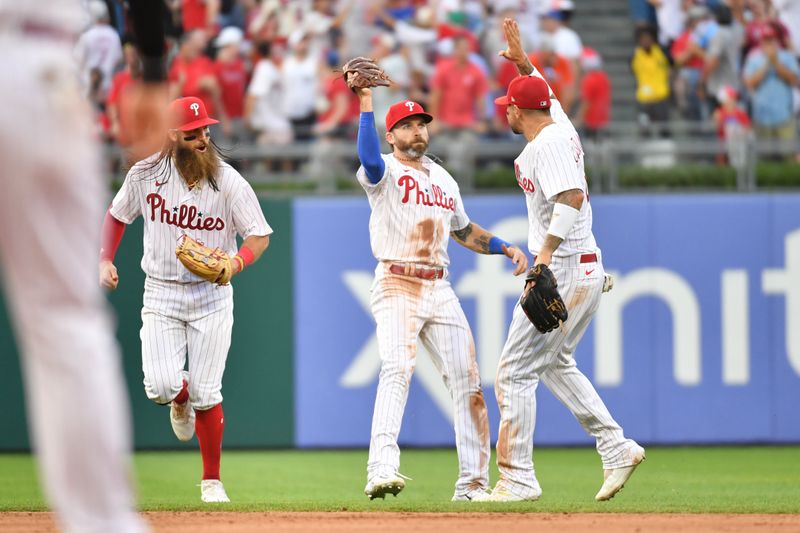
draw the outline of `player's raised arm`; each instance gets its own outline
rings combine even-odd
[[[531,75],[544,79],[544,77],[533,65],[524,49],[518,23],[513,18],[505,18],[503,24],[503,28],[507,43],[507,48],[498,52],[499,55],[515,64],[519,73],[525,76]],[[550,88],[551,98],[555,98]]]
[[[371,89],[367,88],[354,89],[359,98],[360,104],[360,118],[357,141],[358,157],[371,183],[376,184],[381,180],[385,172],[385,164],[380,152],[380,143],[375,124],[372,102]]]
[[[519,275],[525,272],[528,267],[528,260],[526,254],[517,247],[503,240],[477,224],[471,222],[466,226],[459,230],[452,231],[451,236],[461,245],[480,254],[503,254],[510,258],[512,262],[515,266],[514,275]]]
[[[343,75],[348,86],[359,98],[361,111],[357,143],[359,159],[371,183],[376,184],[382,179],[385,170],[385,166],[380,151],[380,143],[375,125],[372,103],[371,88],[379,86],[390,86],[389,78],[374,61],[363,57],[357,57],[347,62],[343,67]]]

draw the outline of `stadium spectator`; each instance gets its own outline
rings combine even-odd
[[[715,110],[718,104],[716,97],[724,87],[739,87],[739,61],[743,40],[743,34],[734,30],[731,10],[726,5],[719,5],[714,8],[714,15],[718,26],[709,42],[708,48],[705,53],[705,59],[701,79],[701,87],[705,87],[706,98],[709,109]]]
[[[228,120],[224,122],[223,133],[227,141],[236,141],[244,138],[243,120],[244,110],[244,98],[248,80],[248,76],[243,58],[241,56],[241,47],[245,33],[237,27],[230,26],[223,29],[214,42],[217,52],[217,56],[214,66],[216,77],[220,88],[222,105]]]
[[[311,36],[302,30],[295,30],[288,42],[289,47],[287,56],[283,62],[281,70],[283,93],[283,111],[291,122],[294,138],[301,141],[307,141],[313,139],[313,128],[316,121],[316,102],[319,86],[319,58],[316,50],[311,45]]]
[[[381,33],[372,39],[373,46],[368,55],[375,60],[391,79],[392,83],[390,87],[383,88],[372,93],[374,117],[383,117],[388,113],[389,107],[399,101],[408,99],[408,90],[411,83],[411,71],[409,62],[407,57],[408,51],[405,47],[398,49],[396,37],[389,33]],[[382,121],[376,120],[376,126],[382,129]]]
[[[658,30],[658,41],[660,45],[666,49],[669,49],[674,41],[682,34],[685,23],[685,14],[682,8],[684,0],[647,0],[655,8]]]
[[[555,43],[552,35],[545,33],[540,39],[538,50],[533,53],[529,54],[532,63],[544,76],[566,113],[570,114],[576,96],[577,88],[576,72],[571,61],[566,57],[555,52]],[[512,63],[506,61],[506,65],[516,68]]]
[[[355,137],[355,122],[359,114],[359,101],[357,97],[348,87],[341,73],[338,69],[338,55],[329,54],[327,64],[321,71],[320,84],[322,100],[325,104],[319,115],[318,120],[314,128],[314,134],[331,137],[346,138]]]
[[[261,58],[255,66],[252,78],[248,87],[245,108],[245,117],[250,128],[257,133],[257,143],[261,145],[285,145],[292,141],[292,128],[288,118],[284,111],[284,87],[279,65],[281,59],[280,48],[263,41],[258,46],[258,53]]]
[[[130,131],[127,125],[125,116],[121,111],[130,107],[126,105],[130,90],[136,84],[141,82],[141,64],[139,55],[135,44],[131,37],[125,37],[123,47],[123,53],[125,68],[114,76],[108,95],[107,104],[107,113],[109,121],[109,134],[120,146],[128,147],[132,141],[129,137]]]
[[[707,16],[708,12],[704,6],[693,6],[686,12],[686,26],[684,30],[673,43],[670,52],[677,71],[674,84],[677,105],[683,117],[689,120],[701,121],[706,115],[704,103],[700,97],[701,93],[700,84],[705,62],[703,49],[695,42],[693,38],[697,25]]]
[[[227,121],[222,104],[220,87],[216,76],[214,64],[211,59],[203,54],[208,42],[205,30],[194,30],[183,36],[181,45],[178,54],[173,61],[168,77],[170,84],[170,95],[171,101],[180,97],[193,96],[200,98],[205,104],[209,116],[217,116],[223,124]]]
[[[636,98],[638,104],[639,120],[643,133],[651,133],[651,125],[655,126],[662,136],[666,136],[667,130],[663,127],[669,119],[669,103],[670,89],[669,84],[670,66],[668,60],[656,42],[655,32],[652,27],[639,27],[636,32],[637,46],[635,50],[631,65],[637,83]]]
[[[787,28],[791,28],[789,35],[791,46],[786,48],[791,50],[796,56],[800,56],[800,2],[796,0],[772,0],[772,4],[776,12],[781,23]]]
[[[572,64],[574,72],[579,72],[579,62],[583,47],[581,40],[577,33],[563,24],[563,13],[559,10],[550,10],[543,15],[541,20],[543,33],[542,37],[546,34],[552,35],[553,41],[553,48],[556,54],[567,58]]]
[[[217,18],[220,11],[220,0],[181,0],[181,18],[183,31],[188,33],[197,30],[202,30],[206,31],[208,37],[215,35],[219,30],[217,23]]]
[[[751,128],[751,122],[746,112],[738,105],[738,91],[731,85],[721,87],[716,96],[719,106],[714,112],[713,116],[717,130],[718,137],[726,143],[726,153],[718,154],[718,163],[725,165],[730,164],[737,166],[743,165],[746,155],[747,145],[746,145]]]
[[[784,49],[790,47],[789,34],[788,29],[776,18],[772,16],[770,9],[769,0],[750,0],[749,2],[751,17],[746,26],[745,31],[745,44],[744,53],[748,54],[760,45],[766,34],[775,35],[779,42],[780,47]]]
[[[453,40],[453,52],[450,58],[441,59],[437,64],[431,83],[431,92],[429,100],[430,112],[436,119],[427,127],[433,132],[442,130],[439,139],[448,149],[447,161],[453,175],[465,191],[471,189],[474,175],[475,148],[477,141],[476,134],[487,132],[486,117],[486,97],[488,90],[488,81],[483,71],[470,60],[471,42],[464,34],[459,34]]]
[[[428,59],[433,50],[439,36],[437,29],[437,20],[433,9],[426,6],[416,10],[412,20],[395,19],[388,10],[378,9],[376,14],[382,24],[394,32],[399,44],[407,49],[411,69],[427,77],[433,74],[433,68]]]
[[[122,60],[122,49],[120,36],[110,24],[110,19],[106,3],[100,0],[94,0],[89,3],[89,9],[93,24],[81,35],[76,44],[75,51],[77,62],[81,71],[82,81],[87,90],[87,95],[90,91],[95,93],[95,97],[105,102],[105,93],[109,90],[114,72],[117,66]],[[96,72],[92,76],[92,71]]]
[[[752,104],[752,115],[756,136],[760,140],[790,143],[795,140],[797,126],[793,111],[793,95],[792,88],[797,85],[800,72],[797,60],[792,53],[782,48],[776,30],[766,26],[760,35],[761,45],[748,56],[744,68],[744,84],[750,93]]]
[[[602,68],[602,60],[599,54],[593,49],[586,47],[582,53],[581,62],[583,74],[580,91],[581,97],[579,110],[576,124],[582,131],[582,136],[595,140],[602,139],[604,131],[610,121],[611,107],[611,83],[609,78]]]

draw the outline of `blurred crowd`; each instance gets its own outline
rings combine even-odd
[[[417,100],[436,116],[432,132],[459,141],[454,144],[469,153],[477,137],[509,135],[504,112],[495,108],[493,97],[504,92],[517,70],[496,54],[506,46],[501,26],[504,16],[517,18],[534,64],[544,72],[564,106],[591,135],[603,129],[610,119],[611,87],[597,52],[584,46],[579,36],[569,25],[575,6],[567,0],[166,0],[170,13],[165,23],[170,39],[168,66],[171,96],[200,96],[220,123],[215,139],[273,146],[316,139],[355,137],[359,103],[345,85],[339,67],[350,58],[361,55],[376,59],[393,81],[390,89],[374,91],[376,122],[379,126],[390,104],[403,99]],[[97,110],[99,126],[106,138],[123,146],[129,142],[119,108],[128,87],[138,82],[139,70],[135,44],[127,34],[126,7],[122,0],[90,1],[93,23],[81,37],[77,52],[89,94]]]
[[[800,0],[631,0],[632,12],[637,23],[635,52],[631,64],[637,83],[636,95],[642,127],[663,135],[667,134],[666,124],[676,113],[690,121],[714,121],[719,137],[755,135],[756,140],[792,143],[797,139],[800,77]]]

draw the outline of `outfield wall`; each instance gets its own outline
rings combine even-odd
[[[800,243],[800,194],[784,195],[603,196],[592,199],[597,240],[602,248],[605,268],[618,276],[614,291],[604,296],[600,311],[575,354],[579,365],[592,379],[614,415],[632,438],[651,443],[800,442]],[[267,201],[262,204],[275,233],[266,257],[236,280],[234,340],[224,382],[227,446],[366,446],[379,364],[372,320],[368,309],[369,289],[375,264],[370,251],[368,233],[369,210],[365,197]],[[451,280],[473,328],[494,438],[499,417],[491,386],[511,311],[523,283],[509,274],[510,263],[497,256],[479,256],[451,244]],[[149,403],[142,392],[138,332],[143,278],[137,263],[141,253],[141,224],[128,231],[118,259],[123,285],[110,299],[119,314],[119,331],[135,416],[137,447],[179,447],[171,433],[166,410]],[[451,403],[436,371],[421,349],[400,439],[404,445],[452,446]],[[0,317],[0,398],[2,402],[0,449],[26,448],[17,362],[4,315]],[[521,195],[466,197],[465,205],[472,219],[507,239],[524,245],[526,237],[525,205]],[[591,443],[570,414],[542,386],[539,395],[536,443],[548,445]]]

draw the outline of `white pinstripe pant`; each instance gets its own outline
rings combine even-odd
[[[387,471],[392,472],[399,470],[400,453],[397,441],[416,359],[418,337],[430,354],[454,401],[454,423],[460,475],[454,492],[459,495],[478,487],[488,487],[488,465],[490,450],[488,415],[482,391],[471,330],[458,300],[448,280],[425,280],[386,273],[383,265],[379,265],[372,288],[371,308],[377,324],[377,338],[382,363],[373,415],[368,467],[368,477]]]
[[[613,418],[589,380],[576,366],[573,356],[577,344],[585,332],[600,303],[604,273],[601,262],[580,264],[580,255],[565,259],[554,258],[550,267],[558,281],[559,291],[568,308],[569,317],[561,328],[543,335],[534,327],[518,303],[515,307],[508,337],[500,359],[496,378],[495,391],[501,414],[501,419],[497,445],[497,462],[501,479],[520,497],[529,497],[541,492],[535,473],[532,459],[533,439],[536,417],[536,389],[540,379],[560,402],[569,409],[588,433],[596,438],[596,445],[605,469],[627,466],[624,451],[634,443],[625,439],[622,429]]]
[[[222,402],[221,385],[231,339],[233,320],[233,291],[231,285],[219,286],[207,282],[181,283],[158,280],[148,277],[145,282],[144,305],[142,311],[142,327],[141,332],[144,385],[148,398],[159,404],[168,404],[182,389],[183,371],[188,355],[189,384],[188,391],[193,407],[198,410],[208,409]]]

